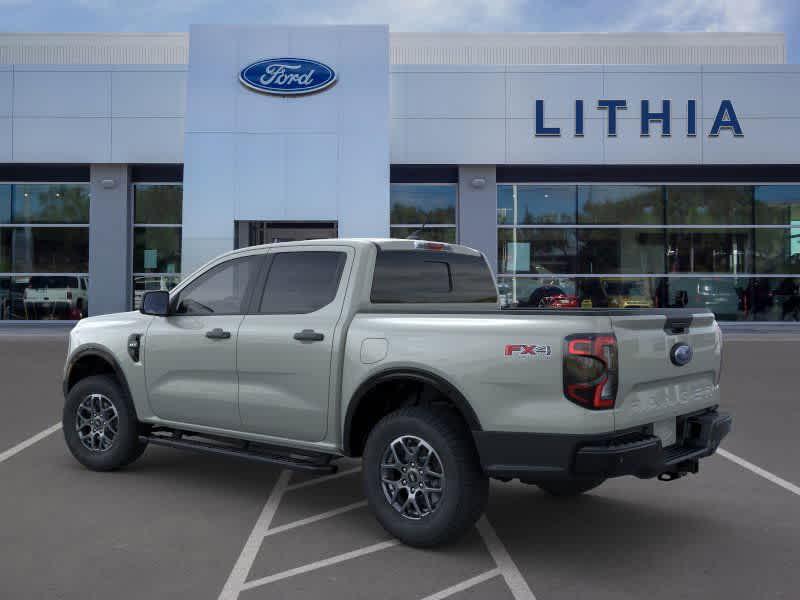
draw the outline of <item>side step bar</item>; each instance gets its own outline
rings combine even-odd
[[[169,436],[151,434],[139,436],[139,441],[162,446],[180,449],[193,450],[219,455],[242,458],[277,465],[288,469],[323,474],[331,474],[337,472],[338,466],[329,463],[333,456],[321,454],[300,458],[301,457],[252,450],[249,443],[245,442],[242,446],[223,445],[194,440],[185,439],[179,431],[175,435]]]

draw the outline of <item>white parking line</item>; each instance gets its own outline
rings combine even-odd
[[[269,529],[264,535],[264,537],[270,536],[332,517],[367,506],[367,501],[361,501],[349,505],[292,522],[284,525]]]
[[[477,528],[489,552],[496,564],[515,600],[535,600],[535,596],[492,526],[485,515],[477,522]]]
[[[750,462],[719,447],[716,452],[721,456],[758,475],[796,495],[800,496],[800,487],[774,474],[769,472]]]
[[[288,491],[291,491],[311,486],[327,481],[343,477],[361,471],[361,466],[360,466],[349,469],[343,470],[333,474],[319,477],[303,482],[288,486]]]
[[[23,450],[44,439],[57,431],[61,429],[61,423],[56,423],[50,427],[28,438],[22,442],[1,453],[0,454],[0,464]]]
[[[305,565],[269,576],[247,582],[241,588],[242,591],[258,587],[297,575],[309,572],[383,550],[400,544],[399,540],[393,539],[364,547],[359,549]]]
[[[455,594],[468,589],[495,577],[501,575],[500,570],[496,568],[466,580],[437,592],[422,599],[423,600],[442,600]]]
[[[235,600],[244,588],[244,584],[257,555],[264,537],[273,519],[291,476],[291,472],[287,470],[282,470],[277,481],[270,494],[240,554],[219,597],[219,600]]]

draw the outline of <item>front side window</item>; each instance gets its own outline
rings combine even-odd
[[[278,253],[273,256],[259,309],[261,314],[304,314],[316,311],[331,303],[335,298],[347,257],[346,253],[330,251],[299,251]]]
[[[258,269],[262,262],[263,256],[255,255],[230,260],[215,266],[187,285],[178,295],[174,302],[174,313],[182,315],[244,314],[250,284],[254,282]]]

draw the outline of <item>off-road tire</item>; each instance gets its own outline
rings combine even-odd
[[[68,394],[63,408],[62,427],[66,443],[73,456],[87,468],[97,471],[110,471],[126,466],[139,458],[147,447],[147,442],[139,442],[139,425],[133,405],[129,397],[113,377],[101,375],[87,377],[75,384]],[[106,449],[91,450],[82,443],[76,424],[79,408],[86,399],[94,395],[99,395],[107,399],[116,411],[117,419],[116,433],[110,446]]]
[[[378,422],[369,434],[363,455],[363,485],[368,504],[379,522],[389,533],[410,546],[429,547],[440,545],[454,540],[469,530],[484,512],[488,497],[488,478],[483,471],[469,430],[459,415],[450,409],[428,408],[415,406],[400,409],[387,415]],[[425,441],[437,454],[443,470],[444,490],[434,511],[415,520],[402,515],[390,502],[384,492],[381,475],[384,471],[381,466],[385,454],[393,441],[404,436],[412,436]]]
[[[580,479],[556,481],[537,482],[537,486],[552,496],[561,497],[567,497],[576,496],[596,488],[602,484],[605,480],[604,478],[596,478],[594,479]]]

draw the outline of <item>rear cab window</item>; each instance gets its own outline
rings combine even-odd
[[[377,253],[370,298],[371,302],[376,304],[395,303],[497,303],[497,294],[492,273],[483,257],[456,253],[425,250],[382,250]]]

